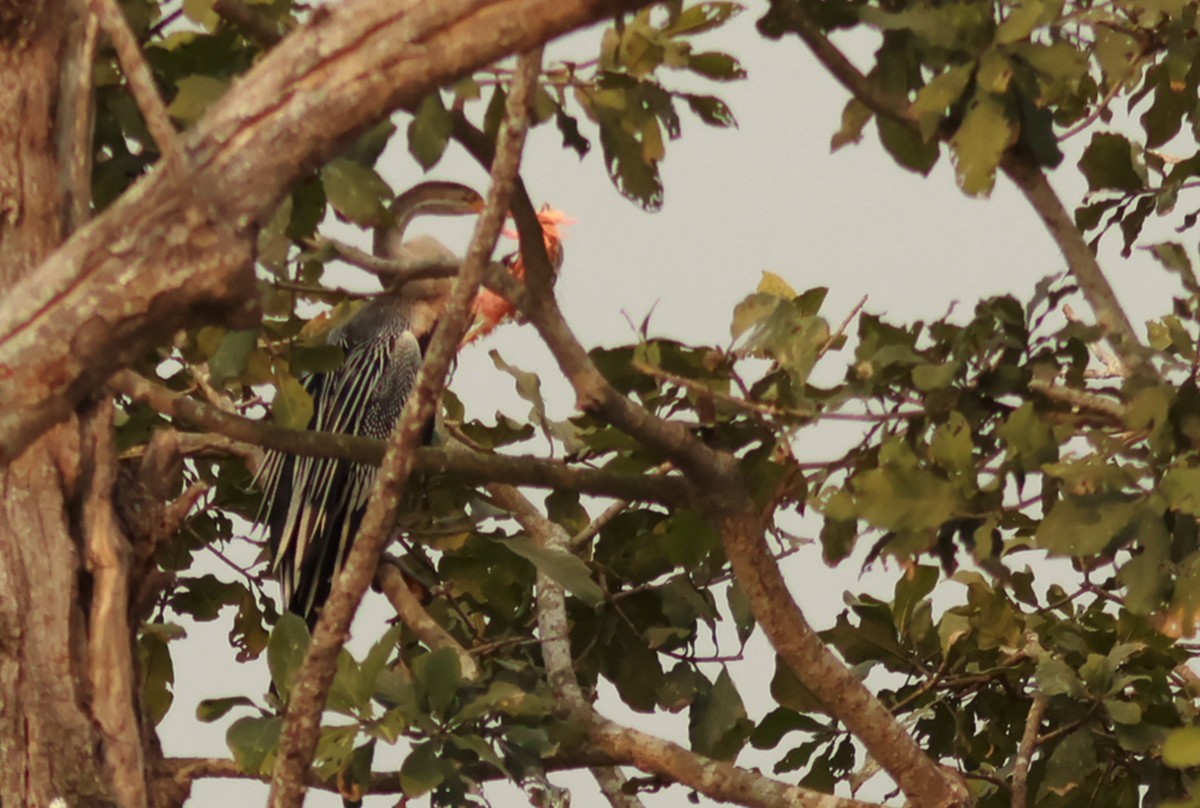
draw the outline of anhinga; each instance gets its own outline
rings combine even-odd
[[[307,429],[354,434],[384,439],[390,435],[413,388],[427,343],[452,287],[451,278],[414,280],[392,288],[364,305],[351,319],[329,331],[327,341],[344,349],[345,361],[336,371],[311,375],[304,383],[313,400],[313,413]],[[264,496],[258,520],[267,524],[273,573],[279,578],[286,607],[313,627],[363,518],[376,472],[373,466],[337,459],[301,457],[271,450],[258,477]],[[425,182],[400,195],[393,204],[394,226],[376,234],[376,253],[405,263],[456,260],[453,253],[434,239],[423,237],[404,242],[404,231],[414,217],[422,214],[463,215],[481,212],[484,200],[473,189],[453,183]]]

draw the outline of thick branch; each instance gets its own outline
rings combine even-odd
[[[93,712],[104,736],[103,752],[116,797],[122,806],[142,808],[148,804],[140,728],[134,706],[139,701],[132,654],[133,632],[129,620],[132,549],[118,522],[113,503],[117,467],[112,420],[114,409],[111,399],[105,399],[88,420],[86,433],[90,441],[89,463],[91,475],[83,512],[87,566],[93,580],[93,587],[88,638],[88,674],[93,700]]]
[[[432,420],[448,371],[467,327],[471,303],[475,300],[487,263],[501,231],[528,126],[530,98],[541,66],[541,48],[521,58],[513,88],[507,101],[505,122],[498,135],[497,157],[483,214],[479,218],[456,284],[430,342],[415,388],[393,433],[378,476],[374,484],[363,521],[342,571],[336,577],[328,600],[323,607],[285,716],[269,802],[272,808],[300,808],[306,788],[303,778],[311,766],[319,736],[321,712],[336,670],[337,656],[347,637],[354,614],[373,577],[397,516],[401,493],[413,469],[414,450],[421,444],[426,424]]]
[[[254,322],[257,298],[251,269],[254,233],[291,185],[339,153],[353,137],[400,106],[411,103],[470,70],[625,9],[647,4],[645,0],[349,0],[324,7],[311,22],[287,37],[237,82],[181,140],[185,170],[155,169],[0,300],[0,464],[9,461],[51,424],[64,418],[118,368],[127,366],[181,328],[223,320],[245,328]]]
[[[777,563],[766,544],[763,519],[749,506],[737,511],[708,511],[721,536],[736,577],[750,601],[757,621],[780,657],[837,719],[843,722],[916,805],[938,808],[973,804],[965,783],[953,773],[938,766],[888,710],[837,657],[812,628],[793,599]]]
[[[473,483],[497,482],[546,488],[576,490],[597,495],[683,506],[692,501],[692,488],[684,478],[616,473],[568,465],[558,460],[445,450],[422,447],[415,452],[415,469],[422,472],[453,474]],[[383,460],[386,445],[384,441],[339,433],[313,432],[289,429],[229,413],[185,395],[173,392],[130,371],[121,371],[110,380],[111,389],[147,404],[155,410],[243,443],[303,456],[336,458],[377,465]]]

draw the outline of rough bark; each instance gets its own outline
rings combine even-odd
[[[79,605],[80,545],[68,515],[80,472],[78,425],[69,420],[41,436],[19,460],[0,470],[0,611],[0,790],[5,806],[46,806],[59,797],[72,806],[105,806],[113,804],[96,726],[88,711],[85,616]],[[55,145],[59,72],[66,44],[68,9],[65,0],[19,0],[0,9],[0,131],[0,288],[10,290],[59,245],[64,231],[64,197]]]

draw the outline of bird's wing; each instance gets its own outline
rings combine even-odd
[[[280,579],[286,601],[292,609],[306,615],[327,595],[330,580],[342,563],[363,515],[376,472],[373,466],[338,459],[298,457],[272,452],[263,467],[266,521],[269,526],[274,569]],[[305,383],[315,402],[309,429],[385,438],[391,433],[420,366],[421,352],[417,339],[408,331],[391,330],[348,347],[343,367],[331,373],[314,375]]]

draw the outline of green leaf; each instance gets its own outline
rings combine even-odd
[[[905,11],[891,13],[868,6],[861,7],[860,18],[866,23],[884,30],[908,30],[920,36],[930,44],[949,49],[975,48],[983,44],[989,36],[990,10],[981,4],[971,3],[951,3],[939,6],[923,5]]]
[[[831,151],[835,152],[847,144],[860,142],[862,135],[862,131],[873,116],[872,111],[865,105],[856,99],[852,98],[843,109],[840,128],[831,138],[830,146]]]
[[[1099,132],[1094,134],[1079,163],[1079,167],[1088,181],[1089,190],[1094,191],[1105,189],[1112,189],[1126,191],[1136,191],[1144,189],[1144,181],[1135,168],[1133,146],[1124,136],[1113,133]]]
[[[391,189],[375,170],[348,159],[340,158],[330,162],[321,171],[321,177],[327,199],[334,209],[346,219],[365,226],[375,226],[385,224],[388,216],[385,203],[392,195]]]
[[[910,110],[916,117],[918,127],[922,137],[927,141],[934,139],[941,122],[953,106],[958,103],[967,87],[973,73],[973,64],[964,64],[949,68],[935,77],[919,90]]]
[[[385,669],[404,631],[403,625],[397,625],[391,626],[372,647],[364,658],[361,664],[361,685],[363,689],[357,694],[358,700],[363,703],[377,692],[377,681]]]
[[[1031,402],[1026,402],[1010,414],[1008,418],[997,431],[1007,444],[1010,460],[1015,460],[1022,471],[1033,471],[1039,469],[1043,464],[1053,462],[1058,459],[1058,444],[1049,425],[1043,420]]]
[[[1184,246],[1176,242],[1163,242],[1146,248],[1167,270],[1180,276],[1183,287],[1192,294],[1200,293],[1200,287],[1191,261]]]
[[[440,92],[435,91],[424,98],[407,130],[409,151],[426,172],[438,163],[444,153],[453,129],[453,120],[443,103]]]
[[[736,118],[729,107],[722,99],[710,95],[686,94],[682,96],[692,112],[707,125],[719,128],[734,128],[738,126]]]
[[[271,409],[275,422],[281,426],[294,429],[306,429],[312,417],[313,409],[312,397],[300,382],[291,376],[276,376],[277,393],[271,405]]]
[[[693,751],[716,760],[732,761],[742,749],[754,725],[749,721],[742,699],[726,669],[722,669],[711,689],[701,692],[692,705],[689,715],[689,737]]]
[[[877,527],[896,532],[916,532],[937,527],[950,519],[964,507],[959,494],[951,483],[924,469],[903,469],[886,467],[868,471],[853,479],[853,487],[860,517]]]
[[[157,726],[165,716],[173,703],[174,668],[167,640],[162,636],[152,633],[145,633],[138,639],[138,651],[142,697],[148,717],[153,725]]]
[[[639,125],[633,132],[627,127],[626,112],[609,111],[598,113],[601,146],[610,178],[620,193],[648,210],[658,210],[663,203],[663,188],[656,162],[647,160],[642,143],[635,133],[641,134],[642,130]],[[607,92],[619,94],[624,105],[625,91],[612,90]]]
[[[196,719],[202,722],[210,723],[220,719],[235,707],[241,706],[256,707],[252,700],[244,696],[236,696],[223,698],[205,699],[199,702],[196,708]]]
[[[228,83],[210,76],[200,75],[192,75],[181,78],[176,84],[177,92],[167,110],[172,117],[185,124],[191,124],[198,120],[212,104],[216,102],[228,88]]]
[[[790,300],[798,295],[791,285],[778,274],[764,270],[761,274],[761,279],[756,290],[757,293]]]
[[[1094,770],[1097,762],[1095,745],[1089,729],[1081,729],[1067,736],[1053,750],[1047,763],[1042,789],[1060,795],[1065,795],[1083,786],[1094,782],[1097,774]]]
[[[587,606],[595,606],[603,601],[603,592],[592,578],[592,571],[580,558],[564,550],[548,548],[539,544],[528,536],[515,536],[500,542],[502,546],[533,564],[540,572],[563,587]]]
[[[1081,697],[1084,691],[1083,685],[1075,671],[1063,660],[1049,654],[1045,654],[1038,659],[1035,679],[1039,692],[1046,696],[1066,695],[1076,698]]]
[[[216,0],[184,0],[183,9],[185,16],[190,20],[203,26],[210,31],[215,30],[220,22],[220,17],[214,10]]]
[[[326,705],[328,709],[352,717],[366,708],[372,689],[367,687],[363,681],[359,664],[344,647],[338,654],[334,680],[331,685]]]
[[[1111,494],[1068,497],[1057,502],[1038,527],[1036,533],[1037,546],[1054,554],[1081,557],[1094,555],[1124,536],[1127,529],[1145,507],[1142,502]]]
[[[1008,117],[1001,101],[991,93],[980,91],[968,108],[962,124],[951,139],[957,174],[960,186],[966,193],[976,196],[990,194],[995,180],[996,169],[1005,150],[1015,141],[1016,131]]]
[[[409,798],[418,797],[435,788],[445,780],[445,771],[439,758],[437,745],[432,741],[417,744],[404,760],[400,768],[400,787]]]
[[[1176,769],[1187,769],[1200,765],[1200,726],[1193,725],[1174,730],[1168,734],[1162,748],[1162,759],[1166,765]]]
[[[572,148],[582,160],[591,149],[591,144],[588,138],[583,135],[580,130],[578,120],[567,113],[561,106],[556,106],[555,121],[563,140],[563,146]]]
[[[769,688],[771,697],[780,705],[800,713],[825,713],[826,709],[820,701],[796,676],[789,666],[777,655],[775,661],[775,670]]]
[[[190,615],[195,619],[202,622],[215,620],[226,606],[240,604],[242,596],[245,590],[240,584],[222,581],[210,573],[199,577],[181,579],[170,601],[172,608],[178,612]]]
[[[735,580],[727,589],[726,595],[729,612],[733,618],[736,631],[740,642],[745,643],[753,633],[757,623],[750,601],[744,590]]]
[[[910,126],[885,117],[876,117],[876,125],[882,145],[900,166],[924,176],[928,175],[940,157],[940,147],[936,140],[927,142]]]
[[[286,699],[292,688],[299,671],[311,639],[308,628],[303,619],[297,615],[287,612],[280,617],[271,633],[267,648],[267,657],[272,679],[278,691]]]
[[[1104,699],[1104,706],[1109,715],[1117,724],[1136,725],[1141,722],[1144,714],[1142,708],[1137,702],[1125,701],[1114,699]]]
[[[748,75],[738,60],[729,54],[718,52],[690,53],[687,58],[688,69],[707,78],[719,81],[729,81],[743,79]]]
[[[248,330],[227,332],[215,354],[208,361],[211,378],[211,383],[220,390],[227,381],[238,378],[245,370],[248,357],[256,349],[259,332],[258,328]]]
[[[666,36],[686,36],[695,35],[719,27],[745,10],[745,6],[732,2],[701,2],[685,9],[662,30]]]
[[[277,749],[282,725],[282,718],[278,716],[244,717],[234,722],[226,732],[226,742],[241,770],[249,774],[269,773]]]
[[[1043,15],[1046,11],[1045,4],[1040,0],[1021,0],[1018,4],[1010,8],[1008,15],[1000,25],[996,33],[996,42],[1000,44],[1011,44],[1028,38],[1033,31],[1042,21]]]
[[[460,662],[456,650],[451,648],[440,648],[423,655],[414,661],[412,668],[415,683],[424,696],[431,709],[437,714],[446,715],[458,692],[462,681]]]

